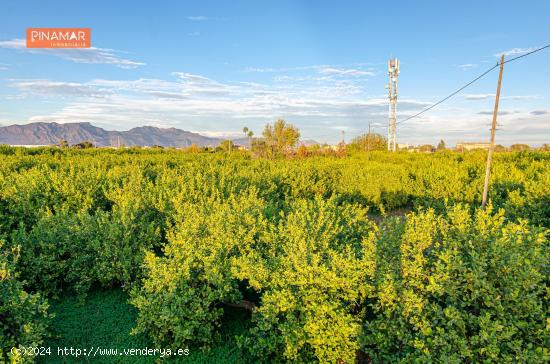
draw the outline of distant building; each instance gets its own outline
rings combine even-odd
[[[478,149],[483,149],[488,150],[490,146],[490,143],[482,142],[462,142],[456,144],[456,151],[468,151]]]
[[[414,152],[420,152],[420,147],[407,143],[400,143],[402,144],[397,144],[397,149],[401,151]]]
[[[398,143],[397,146],[398,149],[401,150],[407,150],[413,147],[414,146],[407,144],[409,143]]]

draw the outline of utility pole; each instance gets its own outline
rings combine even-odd
[[[342,139],[341,143],[343,144],[341,145],[345,145],[345,132],[343,129],[341,132]]]
[[[371,131],[371,122],[369,122],[368,134],[367,139],[367,150],[369,154],[370,152],[370,147]]]
[[[494,145],[495,131],[497,122],[497,118],[501,86],[503,72],[504,62],[504,54],[502,54],[500,62],[500,66],[498,82],[495,103],[493,115],[491,131],[490,138],[490,143],[487,160],[486,171],[484,185],[482,201],[482,208],[485,209],[487,201],[489,178],[490,180],[490,170]]]

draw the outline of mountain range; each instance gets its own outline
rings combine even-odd
[[[110,131],[93,125],[87,122],[58,124],[54,122],[50,123],[39,122],[20,125],[12,125],[0,127],[0,144],[17,145],[57,145],[62,140],[66,140],[70,145],[89,140],[97,146],[116,146],[120,145],[131,146],[149,146],[158,145],[166,147],[172,146],[177,147],[187,147],[193,144],[200,146],[217,146],[224,138],[209,137],[196,133],[174,128],[161,128],[150,126],[136,127],[127,131]],[[237,144],[248,145],[248,138],[242,138],[232,139]]]

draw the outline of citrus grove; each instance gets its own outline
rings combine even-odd
[[[83,300],[93,291],[123,289],[137,313],[132,334],[145,336],[157,347],[188,347],[208,353],[221,343],[220,324],[227,309],[243,310],[247,328],[234,337],[242,358],[268,362],[374,363],[399,362],[518,362],[549,362],[549,310],[548,301],[550,202],[550,153],[541,151],[496,153],[493,162],[488,208],[480,209],[486,152],[389,153],[380,151],[307,156],[256,158],[246,151],[212,152],[129,148],[125,149],[21,148],[0,147],[0,362],[31,362],[35,358],[13,354],[12,347],[41,346],[48,338],[53,317],[48,303],[70,292]]]

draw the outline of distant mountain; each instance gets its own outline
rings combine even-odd
[[[19,145],[49,145],[58,144],[62,140],[66,140],[70,145],[85,141],[93,142],[98,146],[115,146],[119,144],[129,146],[150,146],[157,145],[166,146],[185,147],[195,144],[202,146],[216,146],[224,139],[208,137],[195,133],[173,128],[160,128],[149,126],[138,127],[125,131],[108,131],[85,122],[81,123],[68,123],[64,124],[39,122],[22,125],[13,125],[0,127],[0,144]]]
[[[249,139],[245,137],[235,138],[220,138],[204,136],[200,134],[173,128],[161,128],[149,126],[138,127],[125,131],[110,131],[94,126],[88,122],[59,124],[54,122],[50,123],[39,122],[21,125],[0,126],[0,144],[33,146],[31,145],[58,145],[61,140],[66,140],[70,145],[89,140],[97,146],[116,146],[120,145],[131,146],[149,146],[158,145],[166,147],[172,146],[177,147],[187,147],[193,144],[200,146],[217,146],[225,139],[232,139],[235,144],[248,146]],[[304,140],[303,143],[307,145],[316,144],[314,140]]]
[[[305,140],[301,140],[299,144],[302,144],[306,146],[316,145],[320,144],[320,143],[314,140],[310,139],[303,139]]]

